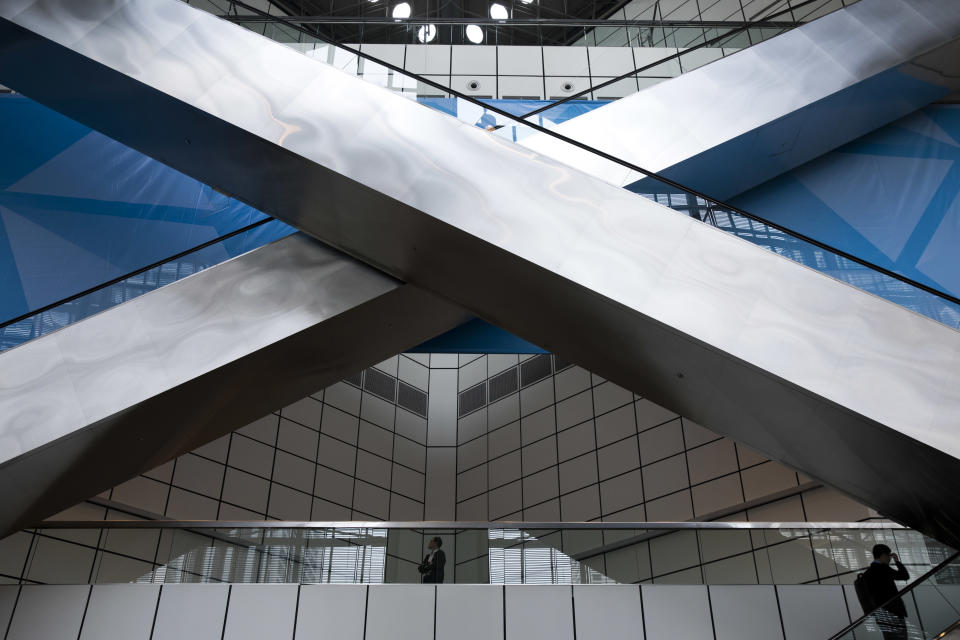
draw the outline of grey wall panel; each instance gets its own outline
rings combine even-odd
[[[428,436],[428,446],[453,446],[457,444],[457,433],[458,371],[454,369],[431,369],[429,383]]]
[[[777,602],[775,587],[766,585],[722,585],[709,587],[716,640],[782,640],[783,636]]]
[[[512,585],[506,586],[505,600],[506,640],[573,640],[574,636],[571,587],[564,585]]]
[[[425,509],[424,516],[426,520],[451,521],[456,520],[456,447],[429,447],[427,451],[427,470],[426,475],[430,480],[425,487]]]
[[[154,632],[151,640],[181,640],[185,638],[192,640],[220,640],[223,633],[229,589],[227,585],[205,584],[165,584],[161,591]]]
[[[608,640],[612,638],[642,640],[644,636],[643,629],[643,612],[639,585],[576,585],[574,589],[574,603],[577,640]]]
[[[265,638],[293,638],[294,621],[297,605],[298,585],[280,584],[238,584],[231,587],[223,640],[261,640]]]
[[[784,631],[786,640],[821,640],[829,637],[850,623],[842,588],[838,585],[784,585],[777,588]]]
[[[504,634],[503,587],[495,585],[445,585],[437,588],[436,621],[436,629],[435,640],[491,640],[502,639]]]
[[[72,639],[79,637],[84,612],[90,591],[90,585],[24,585],[22,590],[5,640]]]
[[[367,587],[360,585],[301,585],[298,607],[295,640],[363,640],[367,597]]]
[[[14,608],[20,588],[18,585],[4,585],[0,587],[0,638],[5,637]]]
[[[161,585],[117,584],[93,585],[79,640],[113,640],[120,637],[126,640],[150,640]]]
[[[433,637],[434,627],[435,587],[431,585],[372,585],[369,591],[366,624],[366,640],[420,640]]]
[[[668,585],[642,585],[642,592],[647,640],[673,640],[677,638],[694,638],[706,640],[714,637],[707,590],[706,586]]]

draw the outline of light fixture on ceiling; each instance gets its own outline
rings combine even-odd
[[[436,26],[433,24],[427,24],[429,25],[420,26],[417,31],[417,37],[419,42],[424,43],[429,43],[435,39],[437,32]]]
[[[400,19],[409,18],[411,14],[411,5],[407,2],[401,2],[393,7],[392,12],[392,17]]]
[[[506,20],[509,16],[507,9],[503,4],[498,3],[494,3],[490,5],[489,13],[491,18],[499,20]]]
[[[534,1],[532,0],[520,0],[522,4],[530,4]]]
[[[475,44],[479,44],[483,41],[484,37],[482,29],[477,25],[472,24],[467,26],[465,30],[465,34],[467,38],[470,42]]]

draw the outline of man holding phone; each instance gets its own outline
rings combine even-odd
[[[883,635],[884,640],[906,640],[908,636],[906,623],[907,611],[902,599],[895,597],[899,590],[894,580],[909,580],[909,574],[897,555],[886,544],[876,544],[872,550],[874,559],[870,566],[862,575],[865,586],[875,606],[880,606],[874,617]],[[891,560],[897,569],[890,567]]]

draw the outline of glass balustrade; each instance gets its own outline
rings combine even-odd
[[[913,576],[919,576],[951,555],[953,550],[919,533],[887,523],[855,523],[843,525],[736,523],[449,523],[330,523],[272,523],[163,523],[143,521],[119,523],[54,524],[20,534],[21,558],[6,565],[21,567],[19,575],[5,574],[4,580],[63,584],[76,583],[419,583],[419,568],[431,539],[439,536],[446,559],[444,582],[483,584],[851,584],[857,572],[869,565],[872,545],[883,542],[898,552]]]

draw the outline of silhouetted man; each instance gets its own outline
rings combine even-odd
[[[418,569],[422,576],[422,583],[427,584],[438,584],[444,582],[445,553],[440,547],[443,545],[441,537],[434,537],[428,543],[428,552]]]
[[[883,607],[876,611],[874,617],[885,640],[905,640],[907,636],[906,618],[907,614],[905,605],[899,597],[895,597],[899,590],[894,580],[909,580],[909,575],[899,558],[887,545],[878,544],[873,547],[874,561],[863,574],[864,585],[875,607]],[[895,563],[896,569],[890,567],[891,560]]]

